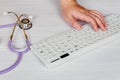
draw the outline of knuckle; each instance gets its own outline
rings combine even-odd
[[[100,20],[99,25],[102,26],[103,26],[103,24]]]
[[[92,17],[90,21],[93,25],[96,25],[96,22]]]

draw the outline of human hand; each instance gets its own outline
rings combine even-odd
[[[101,31],[105,31],[106,29],[106,25],[103,15],[99,12],[95,10],[89,10],[79,5],[76,1],[77,0],[61,0],[62,13],[65,20],[72,26],[76,29],[78,30],[82,29],[82,26],[76,21],[80,21],[78,20],[90,23],[92,26],[92,28],[95,29],[93,30],[97,32],[99,27],[101,29],[103,30]]]

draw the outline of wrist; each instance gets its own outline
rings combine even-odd
[[[75,0],[60,0],[63,1],[67,2],[70,1],[77,1]]]
[[[77,3],[77,1],[75,0],[61,0],[61,6],[63,7],[71,5],[76,5]]]

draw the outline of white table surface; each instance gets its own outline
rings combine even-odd
[[[2,75],[0,75],[0,80],[120,80],[120,39],[118,40],[113,42],[107,45],[101,47],[84,55],[82,55],[78,58],[77,59],[67,63],[55,69],[48,69],[50,70],[45,69],[39,60],[30,52],[27,54],[25,54],[23,58],[21,63],[12,71],[6,74]],[[27,13],[34,16],[33,22],[34,24],[33,28],[28,32],[30,37],[31,42],[33,45],[33,43],[46,38],[54,35],[71,29],[71,27],[66,23],[64,21],[61,15],[60,11],[59,0],[1,0],[0,3],[0,25],[3,24],[10,23],[15,21],[15,18],[12,16],[3,16],[2,13],[6,11],[14,11],[18,13]],[[103,14],[118,13],[120,12],[120,0],[79,0],[79,3],[84,6],[91,9],[96,9],[102,12]],[[0,29],[0,70],[1,70],[7,67],[13,63],[16,59],[16,55],[11,53],[7,48],[7,43],[9,39],[9,35],[11,32],[12,28],[7,28],[9,29]],[[22,44],[18,44],[18,41],[23,40],[20,35],[19,31],[15,34],[18,35],[15,39],[17,40],[17,44],[16,45],[22,46]]]

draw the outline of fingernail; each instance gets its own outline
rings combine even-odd
[[[79,30],[83,29],[80,27],[75,28],[78,30]]]
[[[107,24],[105,24],[105,27],[107,27]]]
[[[82,29],[80,25],[79,24],[75,24],[74,27],[78,30]]]
[[[103,31],[106,31],[106,28],[104,28]]]
[[[95,32],[98,32],[98,29],[95,29]]]

